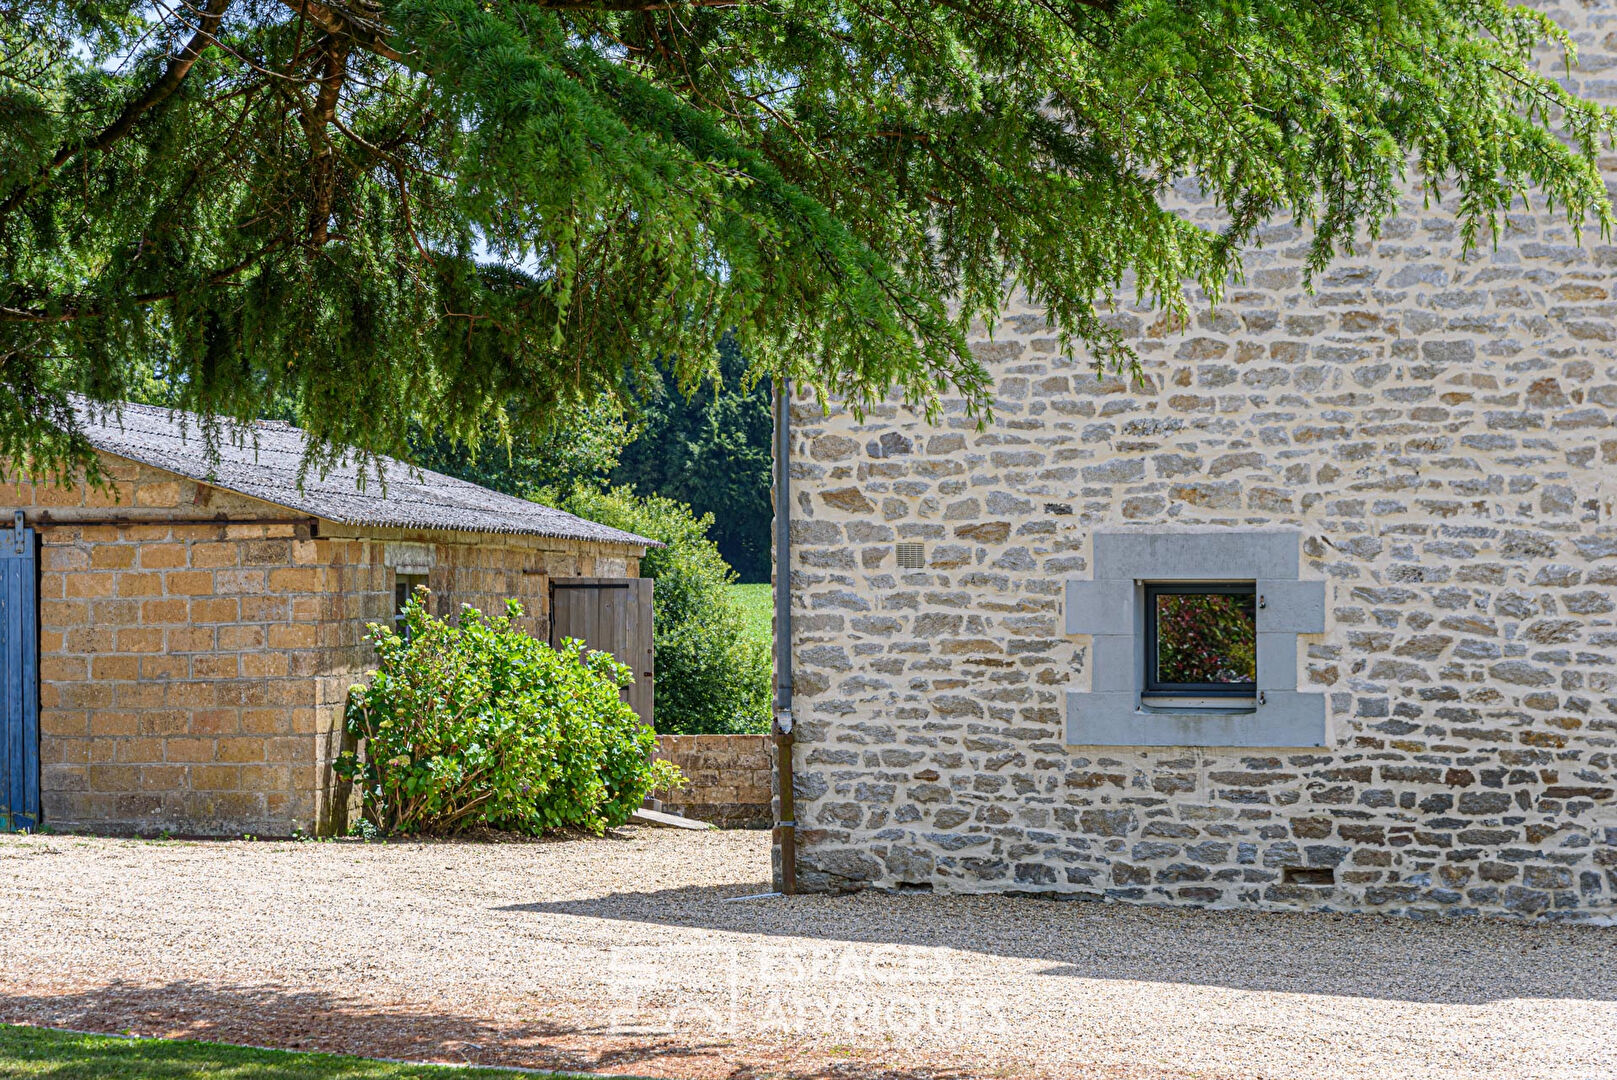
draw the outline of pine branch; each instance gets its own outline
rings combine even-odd
[[[113,309],[103,302],[63,296],[58,303],[27,307],[0,306],[0,323],[58,324],[105,316]],[[230,284],[232,278],[284,244],[284,238],[278,238],[251,255],[229,266],[208,274],[203,280],[208,287]],[[146,292],[125,298],[124,302],[138,307],[178,299],[183,290],[174,288]]]
[[[387,29],[372,12],[358,13],[340,6],[322,3],[317,0],[282,0],[283,4],[332,36],[350,40],[357,46],[384,58],[406,64],[406,55],[389,45]]]
[[[644,12],[706,7],[713,8],[729,8],[742,6],[743,0],[537,0],[535,6],[546,9],[565,12],[584,12],[591,11],[614,12]]]
[[[283,4],[331,35],[345,38],[367,51],[396,62],[407,63],[407,57],[388,43],[389,31],[372,10],[360,13],[339,4],[323,3],[318,0],[280,0]],[[535,0],[535,6],[559,12],[645,12],[687,8],[731,8],[740,6],[745,0]],[[1077,2],[1108,6],[1112,0],[1077,0]]]
[[[62,146],[53,157],[51,162],[32,182],[21,185],[0,203],[0,221],[38,189],[39,184],[81,153],[105,151],[127,135],[141,116],[164,103],[178,90],[199,58],[214,41],[216,32],[231,0],[208,0],[197,30],[178,56],[171,58],[162,75],[138,97],[129,103],[112,123],[91,139]]]
[[[323,246],[329,238],[329,227],[336,176],[336,154],[327,131],[335,117],[345,74],[349,43],[345,38],[327,37],[324,50],[324,64],[318,93],[313,110],[307,116],[305,126],[311,145],[310,177],[313,194],[309,216],[309,243],[315,247]]]

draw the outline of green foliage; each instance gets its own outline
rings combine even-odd
[[[746,363],[731,337],[720,342],[720,379],[682,394],[669,377],[653,381],[639,396],[642,403],[640,436],[625,447],[611,481],[687,503],[697,515],[713,516],[709,535],[742,582],[766,582],[770,575],[772,421],[768,384],[747,385]]]
[[[555,650],[512,625],[522,608],[510,600],[506,615],[491,618],[466,605],[454,622],[430,615],[420,593],[405,607],[405,633],[374,623],[370,628],[381,664],[368,685],[352,688],[347,711],[348,734],[365,740],[361,754],[344,752],[335,771],[362,786],[365,816],[384,833],[455,832],[477,825],[533,833],[569,825],[599,831],[625,822],[649,791],[678,784],[678,770],[668,762],[649,760],[656,738],[618,694],[632,674],[607,653],[585,651],[577,640]]]
[[[619,463],[620,454],[636,433],[615,396],[602,394],[591,403],[562,410],[537,436],[495,432],[476,445],[457,444],[445,435],[431,436],[418,426],[413,434],[410,460],[419,465],[523,498],[547,489],[570,490],[579,483],[598,487]]]
[[[667,733],[730,733],[767,731],[771,720],[771,659],[768,644],[750,633],[746,616],[729,591],[735,577],[707,535],[710,518],[694,516],[688,506],[660,496],[638,497],[627,487],[601,491],[579,488],[560,503],[561,507],[582,517],[661,541],[666,547],[649,549],[640,565],[642,575],[656,579],[653,594],[656,679],[655,713],[658,730]]]
[[[104,1036],[26,1026],[0,1025],[0,1076],[12,1080],[282,1080],[520,1080],[524,1077],[567,1080],[569,1074],[413,1064],[331,1054],[296,1052],[202,1041]]]
[[[670,366],[660,363],[647,379],[633,387],[633,423],[615,395],[601,394],[591,405],[560,410],[538,436],[496,431],[480,445],[467,446],[417,429],[409,458],[416,464],[521,497],[585,486],[599,489],[609,483],[686,502],[696,514],[712,517],[709,533],[723,557],[744,582],[768,581],[770,570],[772,427],[768,387],[764,383],[748,387],[746,365],[732,339],[726,338],[719,348],[721,365],[718,377],[686,394],[677,389]]]
[[[674,384],[689,390],[714,373],[716,344],[730,331],[754,366],[866,406],[891,390],[933,408],[949,393],[981,415],[990,389],[965,340],[973,321],[995,322],[1014,283],[1044,308],[1062,347],[1116,367],[1133,361],[1105,314],[1121,288],[1183,315],[1187,281],[1215,299],[1266,220],[1290,214],[1312,231],[1312,269],[1392,213],[1409,163],[1428,198],[1449,192],[1468,243],[1484,240],[1535,186],[1574,222],[1612,220],[1596,159],[1615,114],[1581,102],[1539,69],[1535,49],[1571,47],[1552,20],[1501,0],[979,0],[798,0],[638,3],[615,0],[205,0],[195,7],[130,0],[12,0],[0,15],[0,454],[48,468],[88,452],[70,433],[69,390],[105,401],[128,397],[145,372],[161,366],[187,408],[250,419],[294,399],[300,423],[321,439],[406,456],[413,431],[470,445],[487,429],[538,437],[547,417],[643,378],[657,358],[672,358]],[[1175,183],[1199,185],[1223,213],[1195,223],[1163,206]]]

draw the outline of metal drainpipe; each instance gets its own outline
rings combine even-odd
[[[787,895],[795,894],[796,828],[793,792],[793,748],[795,739],[792,709],[792,654],[790,576],[790,495],[789,472],[790,453],[789,380],[780,377],[773,384],[775,484],[775,545],[774,616],[775,704],[773,728],[779,792],[779,816],[773,831],[781,856],[781,891]]]

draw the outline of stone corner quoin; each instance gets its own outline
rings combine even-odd
[[[1143,309],[1119,313],[1149,377],[1136,386],[1060,356],[1040,310],[1024,305],[975,347],[996,378],[996,422],[980,432],[955,408],[936,426],[900,407],[825,415],[807,398],[792,407],[792,590],[798,885],[804,889],[921,888],[959,892],[1051,892],[1147,903],[1617,921],[1617,249],[1548,215],[1522,215],[1497,246],[1462,259],[1452,210],[1409,200],[1378,241],[1334,263],[1307,293],[1301,271],[1306,236],[1276,225],[1223,305],[1173,332]],[[1068,632],[1067,582],[1097,580],[1096,533],[1281,530],[1297,537],[1299,579],[1324,583],[1324,632],[1297,634],[1297,692],[1324,702],[1324,746],[1070,746],[1067,705],[1097,680],[1095,635]],[[1569,12],[1583,63],[1573,89],[1617,101],[1600,74],[1617,59],[1602,47],[1617,13]],[[898,542],[924,544],[924,570],[897,566]]]

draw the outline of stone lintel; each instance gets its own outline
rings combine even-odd
[[[1300,531],[1292,529],[1238,529],[1166,530],[1158,528],[1133,530],[1097,530],[1094,534],[1094,579],[1134,581],[1251,581],[1261,579],[1296,579],[1300,571]]]

